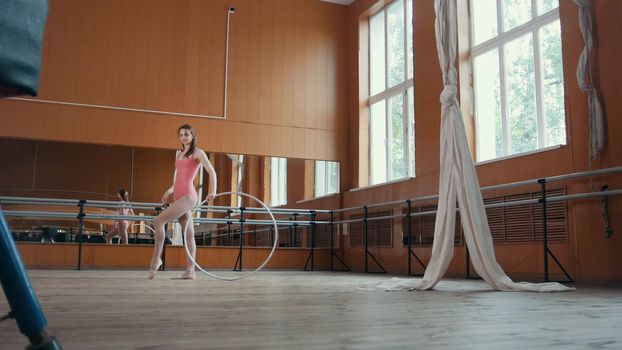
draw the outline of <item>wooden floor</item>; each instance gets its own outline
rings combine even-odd
[[[357,289],[359,285],[386,280],[389,276],[345,273],[282,271],[264,271],[237,282],[224,282],[202,277],[195,281],[174,279],[180,272],[160,272],[154,280],[146,280],[146,271],[82,270],[30,270],[30,276],[49,323],[48,331],[57,337],[64,349],[384,349],[622,349],[622,290],[580,286],[573,292],[552,294],[493,292],[481,281],[450,280],[441,282],[435,292],[370,292]],[[0,349],[21,349],[28,343],[12,320],[0,323]],[[0,314],[5,315],[9,309],[5,299],[0,297]]]

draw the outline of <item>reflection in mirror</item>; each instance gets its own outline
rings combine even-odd
[[[339,191],[339,163],[331,161],[323,161],[319,160],[315,162],[315,197],[319,197],[340,192]]]
[[[270,157],[270,195],[269,206],[279,206],[287,204],[287,158]]]
[[[4,211],[29,211],[61,213],[64,217],[23,216],[7,217],[16,240],[21,241],[53,243],[73,243],[77,242],[105,244],[107,235],[120,224],[118,219],[120,202],[117,193],[120,188],[127,189],[134,214],[148,217],[143,220],[129,221],[128,236],[129,244],[153,244],[153,236],[149,228],[150,218],[156,215],[163,192],[170,187],[173,180],[175,150],[160,149],[0,138],[0,162],[8,171],[0,172],[0,197],[47,198],[111,202],[104,206],[88,205],[83,209],[87,215],[110,215],[105,219],[84,219],[83,235],[79,237],[78,207],[74,205],[44,204],[7,204],[5,200],[0,202]],[[218,174],[217,192],[244,192],[255,196],[272,207],[283,206],[296,207],[298,202],[339,192],[339,163],[331,161],[216,153],[207,153]],[[198,245],[239,245],[239,224],[235,213],[217,212],[196,212],[195,218],[233,218],[233,225],[199,223],[195,229]],[[245,236],[244,245],[270,247],[274,235],[268,225],[244,225]],[[286,247],[306,246],[306,227],[294,228],[282,226],[280,245]],[[259,204],[233,196],[216,198],[213,205],[229,207],[259,207]],[[209,176],[203,169],[195,181],[198,194],[203,200],[208,192]],[[167,243],[182,244],[181,226],[176,223],[167,226]],[[292,220],[292,215],[280,214],[278,220]],[[267,219],[267,215],[253,214],[247,218]],[[112,239],[112,244],[120,244],[120,238],[116,234]],[[301,214],[299,220],[310,219]],[[318,225],[318,234],[325,229]],[[141,207],[134,203],[147,203]]]

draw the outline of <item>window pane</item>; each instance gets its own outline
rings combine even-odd
[[[497,26],[497,0],[471,0],[472,10],[472,21],[473,45],[477,45],[498,35]]]
[[[559,7],[559,1],[557,0],[537,0],[537,14],[540,15],[545,13],[551,11],[551,10]]]
[[[503,156],[503,132],[500,95],[499,62],[498,50],[495,49],[477,57],[474,60],[474,86],[476,113],[476,134],[477,160],[482,161]]]
[[[545,147],[555,145],[566,143],[566,137],[563,88],[563,71],[561,45],[561,37],[560,22],[558,20],[540,29],[539,35],[540,39],[542,73],[543,77],[542,88],[543,100],[545,143]]]
[[[278,181],[278,177],[279,169],[278,158],[271,158],[271,165],[270,169],[271,175],[271,187],[270,185],[271,193],[271,199],[270,201],[272,206],[274,206],[278,205],[279,195],[278,186],[279,188]]]
[[[279,158],[279,206],[287,203],[287,158]]]
[[[535,96],[535,83],[532,34],[528,34],[505,45],[505,68],[507,77],[506,82],[507,108],[509,120],[510,144],[509,154],[524,152],[533,150],[537,148],[537,124]]]
[[[405,161],[404,152],[405,148],[404,139],[404,123],[403,114],[404,110],[403,99],[403,93],[390,98],[391,128],[391,165],[392,175],[391,179],[396,179],[406,177],[405,168]]]
[[[371,141],[370,148],[370,160],[371,184],[386,182],[387,168],[385,141],[386,134],[385,99],[371,106],[370,131],[370,137]]]
[[[412,0],[407,0],[407,12],[406,16],[407,20],[406,22],[407,28],[407,50],[408,54],[407,61],[407,69],[408,73],[407,78],[409,79],[413,77],[413,66],[414,62],[413,43],[413,11]]]
[[[282,205],[287,203],[287,192],[286,188],[287,184],[287,159],[283,158],[271,157],[271,166],[270,170],[271,174],[271,195],[270,206],[277,206]]]
[[[505,32],[520,25],[525,23],[531,19],[531,0],[502,0],[503,18],[503,26]]]
[[[381,12],[370,18],[370,96],[377,94],[385,89],[385,36],[384,11]]]
[[[326,194],[326,161],[315,161],[315,196],[317,197],[322,196]]]
[[[409,176],[414,177],[415,175],[415,121],[414,98],[414,90],[412,86],[407,90],[408,106],[408,119],[409,123],[408,138],[409,165]]]
[[[338,162],[327,162],[328,167],[327,171],[328,171],[327,181],[328,181],[327,189],[327,193],[336,193],[340,190],[338,190],[339,176],[338,174],[339,164]]]
[[[387,27],[388,33],[387,37],[388,43],[388,61],[389,87],[394,86],[405,80],[405,68],[404,64],[405,60],[404,35],[404,0],[400,0],[393,3],[387,10]]]

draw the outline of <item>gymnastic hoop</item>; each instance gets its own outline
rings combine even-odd
[[[155,230],[150,226],[144,223],[139,223],[141,224],[134,224],[130,225],[130,229],[132,227],[144,227],[150,230],[152,234],[155,234]],[[129,232],[128,235],[129,237]],[[128,239],[129,241],[129,238]]]
[[[273,255],[278,244],[278,225],[270,209],[260,200],[254,196],[246,193],[232,191],[230,192],[224,192],[216,194],[215,198],[228,195],[236,195],[251,198],[257,202],[265,209],[266,209],[273,223],[274,231],[274,243],[271,252],[261,265],[260,265],[255,269],[246,274],[234,277],[224,277],[208,272],[199,265],[191,255],[187,247],[186,232],[190,220],[187,220],[184,226],[183,232],[185,252],[187,256],[200,271],[213,278],[226,281],[235,281],[249,276],[261,270],[266,265]],[[203,204],[208,200],[205,200],[198,204],[192,211],[193,213]],[[239,239],[243,239],[241,235]]]

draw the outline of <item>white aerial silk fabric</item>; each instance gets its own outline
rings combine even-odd
[[[579,87],[584,92],[588,94],[589,125],[590,147],[590,158],[594,161],[604,147],[605,143],[604,117],[602,108],[598,96],[597,90],[593,87],[593,83],[590,65],[590,58],[593,45],[592,28],[592,22],[589,8],[590,0],[573,0],[579,7],[578,19],[585,46],[580,56],[576,73]]]
[[[432,289],[443,277],[453,257],[456,199],[458,203],[465,238],[475,270],[493,289],[503,291],[531,291],[540,292],[567,291],[573,289],[558,283],[541,283],[513,282],[505,273],[496,261],[491,233],[488,224],[484,205],[476,172],[467,144],[462,116],[457,99],[457,75],[454,66],[456,55],[456,0],[435,0],[436,20],[435,24],[438,55],[444,84],[444,88],[441,94],[440,176],[438,209],[436,218],[432,256],[422,279],[393,279],[376,285],[374,290],[421,290]]]

